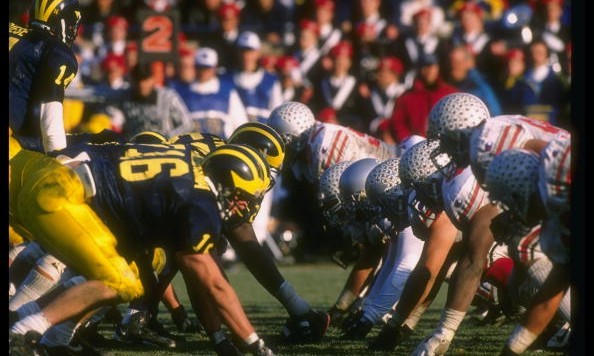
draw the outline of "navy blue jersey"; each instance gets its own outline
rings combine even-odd
[[[134,249],[139,247],[162,246],[169,250],[202,253],[207,253],[214,247],[221,235],[221,220],[215,197],[206,184],[200,167],[193,163],[188,145],[130,144],[104,143],[106,144],[78,144],[66,148],[62,153],[74,158],[80,151],[85,151],[91,158],[90,165],[97,192],[90,205],[118,239],[118,249],[124,255],[130,255],[128,249]]]
[[[72,51],[60,40],[40,30],[24,28],[10,22],[9,29],[9,122],[15,136],[25,148],[37,150],[41,145],[40,111],[42,103],[55,102],[63,102],[65,89],[75,76],[78,69],[78,64]]]

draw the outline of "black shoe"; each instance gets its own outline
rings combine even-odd
[[[243,355],[232,342],[231,340],[227,339],[225,339],[214,346],[215,353],[219,356],[243,356]]]
[[[121,325],[116,328],[114,335],[117,340],[126,343],[139,343],[158,347],[171,349],[176,347],[176,341],[170,338],[164,337],[149,328],[146,312],[138,312],[131,317],[130,322],[126,325]]]
[[[192,322],[189,317],[184,307],[180,305],[180,306],[172,311],[171,314],[172,319],[175,324],[178,331],[184,333],[199,333],[203,331],[202,326],[197,322]]]
[[[292,343],[311,343],[320,341],[325,334],[330,323],[330,317],[328,313],[311,310],[305,316],[297,317],[290,317],[285,324],[281,333],[282,338],[287,342]]]
[[[376,338],[369,344],[368,349],[375,351],[392,351],[398,345],[408,338],[414,332],[409,327],[405,325],[401,326],[396,326],[388,324],[384,326]]]
[[[48,347],[50,346],[43,346],[46,355],[49,356],[113,356],[112,352],[98,350],[94,348],[89,345],[83,344],[79,344],[77,345],[63,345]]]
[[[40,347],[39,349],[39,342],[42,336],[41,334],[35,331],[31,330],[24,334],[9,333],[9,355],[14,356],[35,356],[46,355]]]
[[[361,318],[349,325],[344,325],[344,333],[342,337],[343,339],[352,340],[363,340],[372,329],[374,325],[371,321]]]

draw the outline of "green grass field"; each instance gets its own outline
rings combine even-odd
[[[383,355],[384,353],[374,353],[367,350],[366,341],[345,341],[340,338],[340,331],[331,327],[320,344],[298,345],[283,345],[278,336],[286,317],[286,313],[280,304],[265,291],[241,264],[232,268],[228,273],[232,284],[236,290],[249,317],[258,332],[278,355]],[[349,272],[333,264],[299,265],[281,266],[280,270],[302,296],[308,300],[314,308],[327,309],[335,300]],[[449,350],[449,355],[497,355],[514,325],[508,324],[499,327],[474,325],[467,315]],[[115,356],[152,355],[172,356],[195,355],[214,355],[206,335],[185,335],[185,342],[179,342],[176,350],[164,351],[142,346],[116,348],[111,350]],[[424,316],[412,337],[390,354],[395,355],[408,355],[421,339],[433,329],[439,319],[441,309],[444,305],[447,288],[447,283],[442,288],[436,300]],[[177,293],[188,311],[190,306],[183,281],[178,275],[174,281]],[[159,318],[170,331],[175,333],[175,327],[165,309],[162,305]],[[111,326],[102,324],[100,330],[105,335],[110,335],[113,330]],[[532,352],[525,355],[561,355],[548,352]],[[375,327],[366,340],[371,340],[379,331],[379,327]],[[120,306],[122,312],[126,306]]]

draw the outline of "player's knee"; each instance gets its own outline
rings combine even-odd
[[[119,301],[124,302],[128,302],[137,298],[138,298],[144,294],[144,290],[140,280],[138,270],[135,263],[127,264],[123,258],[119,257],[112,262],[116,268],[104,282],[117,293]]]

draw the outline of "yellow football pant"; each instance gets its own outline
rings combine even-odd
[[[99,280],[115,290],[124,303],[143,295],[143,289],[135,264],[130,265],[116,251],[117,239],[84,200],[84,188],[75,172],[54,159],[32,151],[22,149],[10,159],[10,211],[15,219],[30,231],[33,239],[49,252],[89,280]]]

